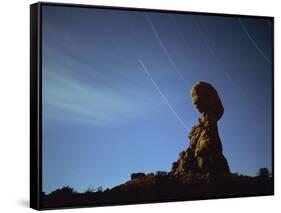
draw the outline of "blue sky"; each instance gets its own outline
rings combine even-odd
[[[42,23],[43,62],[42,66],[43,80],[43,191],[48,192],[67,184],[79,191],[84,191],[90,186],[107,188],[120,184],[128,180],[132,172],[154,172],[160,170],[169,171],[172,163],[176,160],[180,151],[187,148],[189,142],[187,137],[191,127],[197,123],[200,115],[191,104],[190,91],[192,85],[197,82],[204,81],[211,83],[219,93],[226,111],[218,125],[225,155],[232,171],[254,176],[259,168],[267,167],[271,170],[271,162],[272,120],[271,116],[272,98],[271,94],[272,80],[272,24],[269,19],[226,17],[182,14],[101,9],[94,9],[54,6],[43,6]]]

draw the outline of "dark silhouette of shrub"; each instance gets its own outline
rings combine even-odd
[[[103,192],[103,188],[100,186],[99,186],[96,191],[97,192]]]
[[[259,177],[270,177],[271,175],[268,169],[269,168],[260,168],[257,174]]]
[[[50,196],[59,197],[65,197],[70,196],[77,193],[74,189],[68,186],[64,186],[64,187],[57,189],[49,194]]]
[[[95,192],[96,191],[94,187],[93,186],[89,186],[85,191],[84,193],[86,194],[90,194]]]
[[[156,174],[156,176],[163,176],[167,175],[167,172],[165,171],[157,171]]]
[[[89,186],[85,192],[83,193],[88,194],[92,194],[98,192],[103,192],[103,188],[100,186],[96,188],[92,186]]]

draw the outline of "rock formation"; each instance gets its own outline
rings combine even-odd
[[[191,92],[192,102],[195,107],[201,114],[198,124],[192,127],[189,137],[190,142],[188,148],[180,153],[177,161],[173,163],[171,173],[175,175],[187,173],[208,173],[212,175],[222,175],[231,173],[226,159],[223,155],[222,146],[218,131],[217,123],[224,113],[223,105],[217,92],[212,85],[204,82],[200,82],[192,86]]]

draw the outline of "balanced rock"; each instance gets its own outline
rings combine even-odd
[[[173,163],[171,171],[172,174],[179,174],[192,172],[195,173],[208,173],[214,175],[221,175],[230,173],[229,167],[226,159],[223,155],[222,144],[218,132],[217,121],[222,117],[224,110],[222,103],[219,96],[217,92],[212,85],[204,82],[200,82],[192,86],[191,92],[192,102],[201,114],[198,125],[193,126],[188,136],[190,141],[188,148],[180,153],[177,161]]]
[[[219,120],[222,116],[224,112],[224,108],[217,92],[211,84],[204,82],[200,82],[192,86],[191,92],[192,102],[195,107],[201,113],[203,113],[211,115],[214,119]]]

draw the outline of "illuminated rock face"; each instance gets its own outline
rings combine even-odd
[[[193,126],[188,136],[190,141],[188,148],[180,153],[177,161],[173,163],[171,173],[176,175],[177,174],[192,172],[205,173],[209,173],[213,175],[221,175],[230,173],[229,167],[226,159],[223,155],[222,144],[219,136],[217,124],[218,120],[222,117],[224,110],[222,103],[216,90],[209,84],[204,82],[200,82],[192,86],[191,92],[192,102],[201,114],[198,125]]]
[[[218,94],[214,87],[208,83],[202,82],[200,82],[192,86],[191,93],[192,102],[196,109],[201,113],[206,115],[212,116],[213,119],[219,120],[222,116],[224,112],[224,109],[222,103]]]

